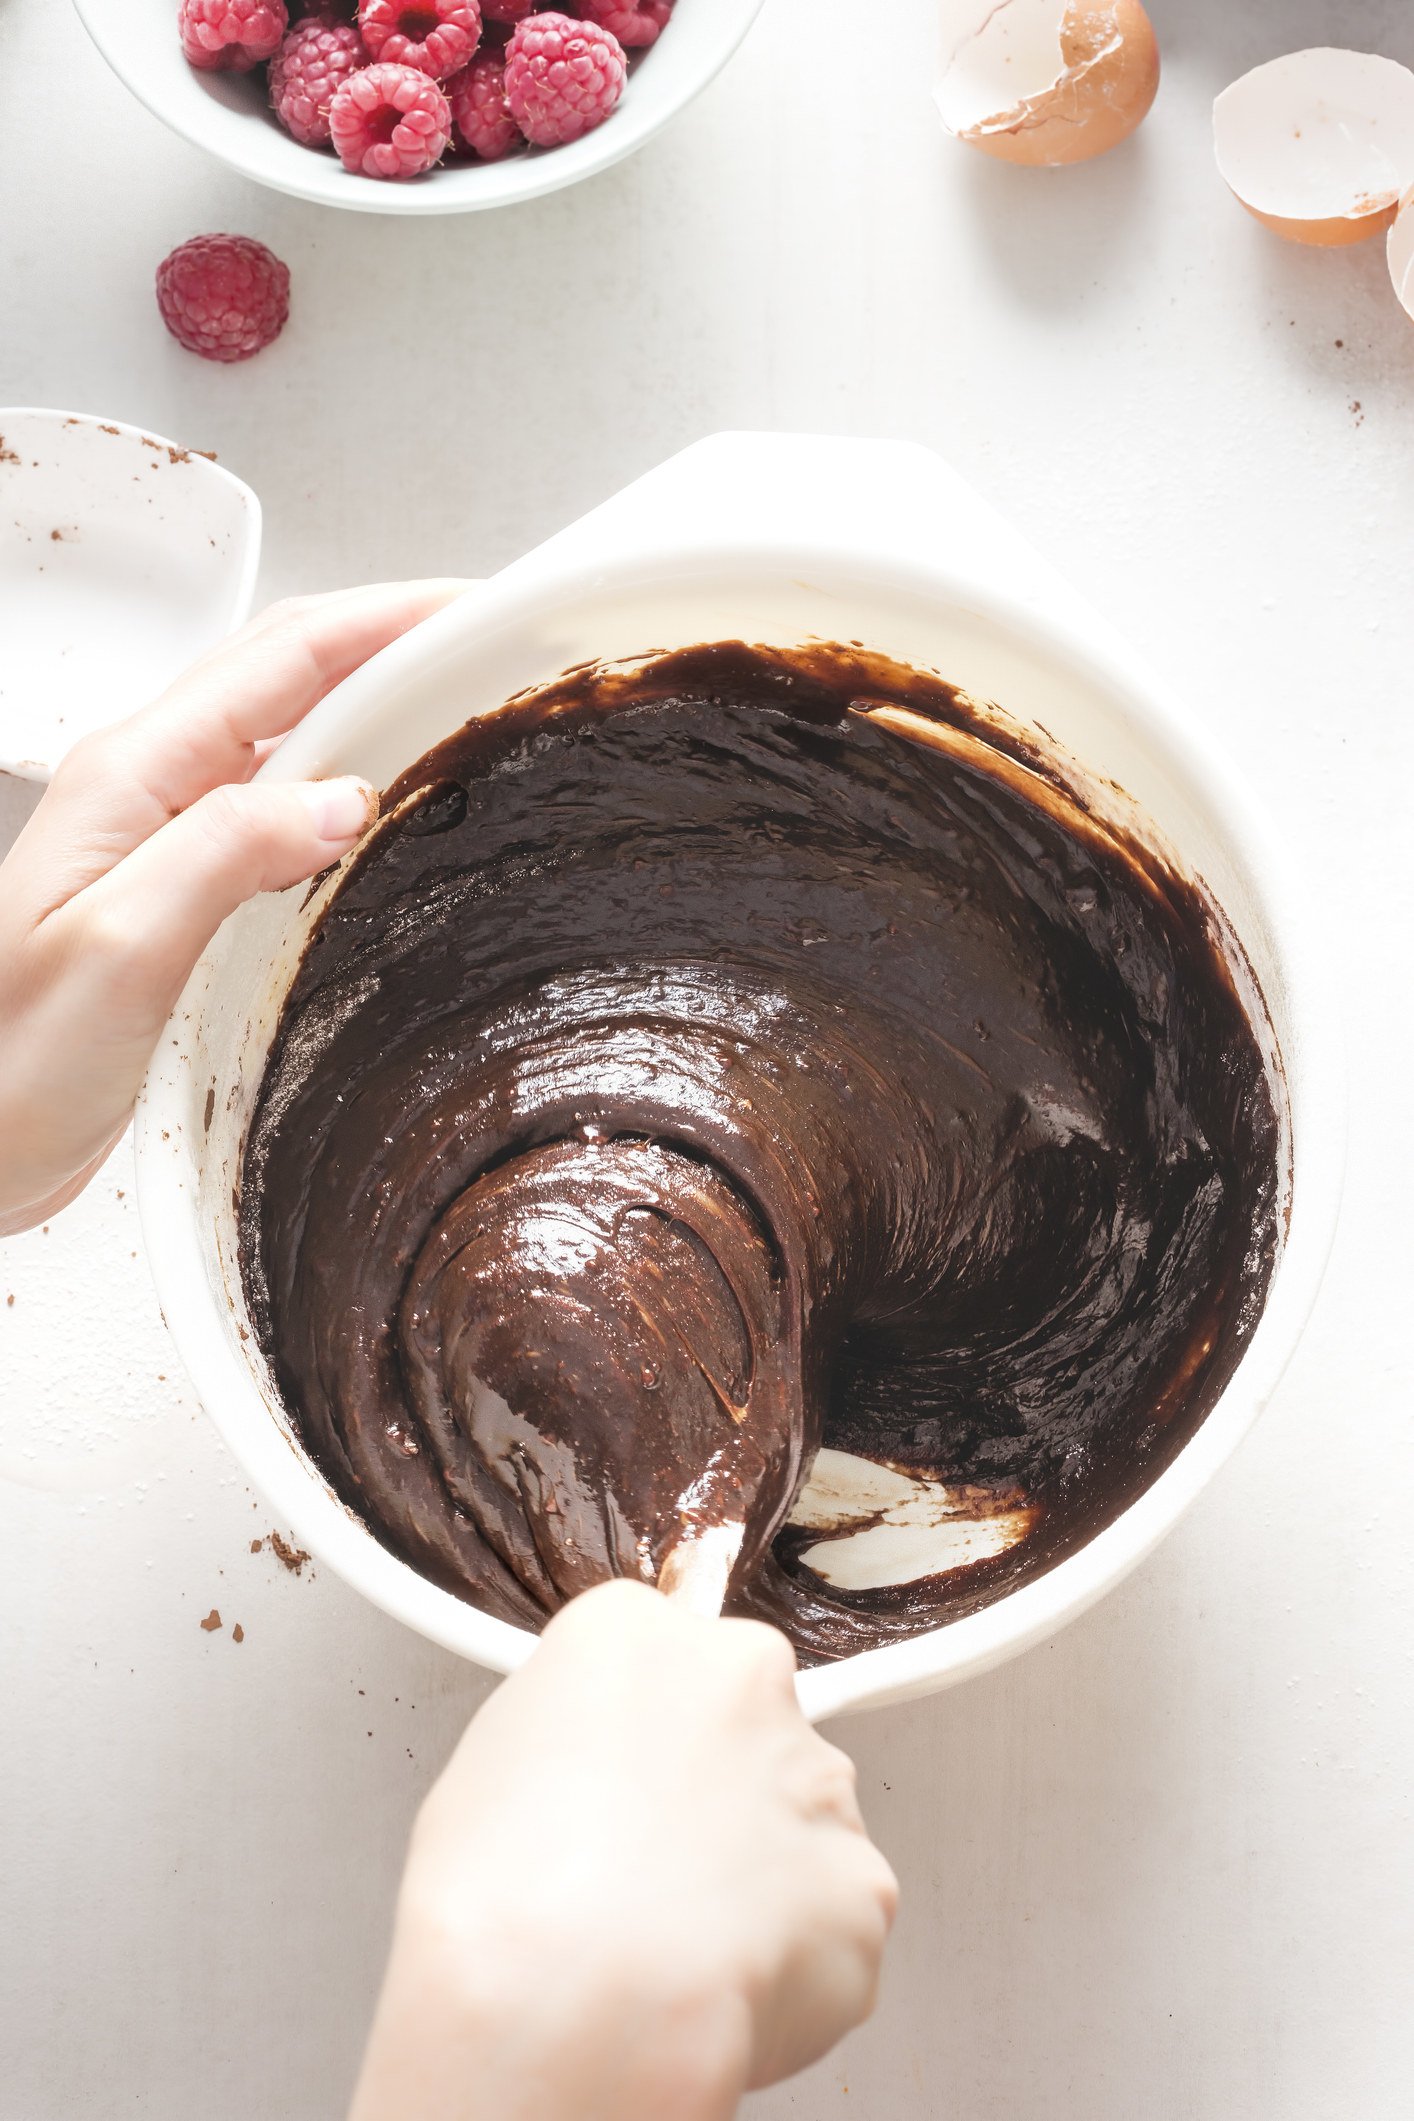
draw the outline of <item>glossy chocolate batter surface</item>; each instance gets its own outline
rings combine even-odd
[[[383,821],[322,917],[286,1004],[248,1140],[241,1207],[244,1276],[257,1331],[301,1438],[337,1490],[392,1550],[484,1610],[534,1627],[575,1591],[614,1572],[652,1580],[709,1526],[741,1538],[728,1605],[777,1621],[809,1662],[914,1633],[984,1604],[1055,1563],[1141,1493],[1214,1405],[1260,1315],[1277,1246],[1279,1133],[1264,1065],[1200,894],[1110,830],[943,684],[843,648],[784,656],[726,643],[658,660],[630,676],[588,669],[465,729],[390,790]],[[820,1468],[878,1474],[905,1510],[801,1490],[823,1442]],[[952,1548],[887,1547],[922,1519],[958,1534]]]

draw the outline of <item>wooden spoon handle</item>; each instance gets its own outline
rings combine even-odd
[[[719,1617],[732,1571],[744,1540],[744,1524],[735,1523],[709,1527],[679,1543],[669,1554],[660,1571],[657,1589],[684,1609],[711,1618]]]

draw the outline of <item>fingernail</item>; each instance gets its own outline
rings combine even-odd
[[[301,785],[297,792],[308,810],[319,838],[332,843],[352,840],[361,834],[377,814],[377,797],[370,784],[358,778],[345,777]]]

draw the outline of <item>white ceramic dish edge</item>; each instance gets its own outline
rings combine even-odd
[[[114,712],[84,723],[93,728],[144,703],[198,653],[241,626],[250,614],[259,568],[262,538],[262,509],[257,495],[246,483],[210,457],[128,422],[56,408],[0,407],[0,435],[42,449],[36,433],[62,449],[100,434],[120,444],[121,481],[123,521],[130,501],[138,509],[173,476],[196,484],[211,505],[199,524],[202,550],[210,533],[231,539],[231,555],[208,596],[215,622],[202,637],[189,628],[164,677],[154,666],[151,690],[140,689]],[[48,782],[67,743],[57,744],[45,721],[6,701],[0,715],[0,771],[17,778]],[[94,481],[85,466],[76,465],[71,475],[59,475],[49,466],[40,467],[44,508],[50,517],[63,518],[78,506],[105,508],[110,490],[105,481]],[[105,641],[104,654],[110,669],[123,658],[123,643]]]
[[[1211,1479],[1272,1395],[1315,1299],[1333,1235],[1343,1164],[1343,1068],[1297,884],[1266,823],[1216,750],[1106,625],[944,464],[913,447],[742,435],[715,438],[678,457],[403,640],[329,697],[268,769],[284,775],[332,769],[352,733],[376,724],[381,705],[414,670],[426,679],[530,609],[551,609],[600,592],[633,563],[660,584],[724,564],[870,577],[963,604],[1069,662],[1114,703],[1126,701],[1147,746],[1201,790],[1210,816],[1241,854],[1280,966],[1287,1033],[1282,1054],[1295,1122],[1292,1221],[1264,1316],[1230,1386],[1208,1421],[1149,1491],[1075,1556],[982,1612],[917,1638],[800,1675],[800,1699],[814,1718],[912,1697],[987,1669],[1074,1619],[1141,1561]],[[482,1615],[416,1576],[326,1494],[316,1504],[308,1467],[263,1403],[223,1316],[233,1299],[213,1288],[194,1214],[196,1172],[179,1133],[193,1111],[193,1073],[180,1048],[164,1042],[139,1109],[139,1196],[154,1275],[179,1351],[227,1441],[300,1538],[384,1609],[446,1646],[500,1671],[514,1668],[533,1648],[533,1637]],[[201,1010],[207,976],[200,967],[172,1025]],[[664,521],[690,521],[691,535],[664,537]]]

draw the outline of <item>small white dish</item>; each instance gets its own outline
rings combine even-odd
[[[677,0],[671,21],[659,38],[634,64],[621,102],[605,123],[576,142],[550,150],[528,150],[497,163],[451,162],[418,179],[387,183],[345,171],[332,151],[303,148],[283,131],[267,103],[264,68],[245,75],[191,68],[181,52],[176,25],[176,0],[74,0],[78,14],[104,58],[134,95],[179,135],[256,182],[317,204],[383,214],[439,214],[481,210],[542,196],[606,169],[644,144],[710,83],[744,37],[765,0]]]
[[[0,408],[0,772],[45,782],[77,738],[146,704],[189,663],[249,616],[261,542],[261,506],[251,489],[208,458],[130,425],[57,410]]]
[[[273,781],[357,771],[382,786],[471,717],[590,661],[620,662],[724,638],[789,648],[813,639],[852,641],[945,676],[975,700],[995,703],[1053,756],[1100,817],[1112,817],[1202,886],[1225,917],[1230,967],[1264,1037],[1285,1123],[1286,1232],[1260,1322],[1217,1405],[1170,1465],[1132,1505],[1054,1567],[979,1611],[917,1636],[801,1673],[799,1699],[815,1718],[918,1696],[985,1670],[1054,1633],[1125,1577],[1180,1518],[1237,1446],[1275,1389],[1317,1295],[1333,1233],[1344,1161],[1344,1072],[1316,927],[1306,915],[1303,887],[1252,798],[1199,725],[1100,617],[942,461],[913,445],[782,435],[721,435],[694,446],[392,644],[327,696],[261,769]],[[244,1140],[283,1000],[333,878],[322,893],[267,894],[226,922],[192,976],[155,1054],[136,1116],[138,1194],[147,1249],[164,1316],[199,1395],[240,1465],[296,1539],[377,1605],[434,1641],[503,1673],[525,1660],[536,1638],[459,1601],[382,1547],[303,1452],[251,1331],[238,1261],[238,1197]]]

